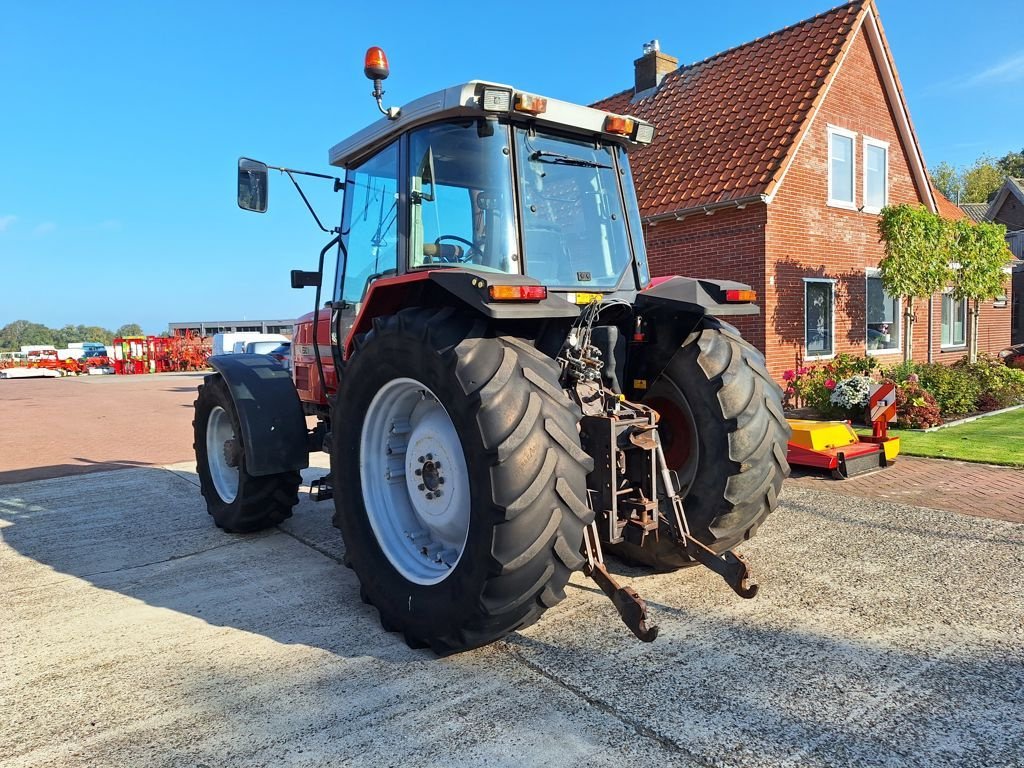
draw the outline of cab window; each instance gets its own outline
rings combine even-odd
[[[394,143],[357,168],[348,172],[345,198],[347,230],[344,234],[347,251],[347,261],[339,298],[348,303],[356,303],[360,301],[372,281],[379,277],[396,274],[398,261],[398,233],[397,218],[399,201],[398,182],[398,144]]]
[[[428,126],[411,133],[409,141],[409,268],[460,266],[504,272],[519,272],[519,261],[515,244],[514,214],[507,127],[494,121],[469,120]]]

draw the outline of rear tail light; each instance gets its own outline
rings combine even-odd
[[[726,291],[726,302],[731,303],[747,303],[757,301],[757,292],[753,290],[742,290],[730,289]]]
[[[540,301],[547,299],[547,288],[543,286],[517,285],[493,285],[489,287],[489,294],[492,301]]]

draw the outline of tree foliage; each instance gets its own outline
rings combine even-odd
[[[66,348],[70,343],[81,342],[97,342],[107,345],[111,343],[116,336],[131,335],[145,335],[139,324],[127,324],[120,327],[116,332],[97,326],[75,325],[66,325],[61,328],[50,328],[44,325],[26,320],[16,320],[0,328],[0,351],[17,351],[21,346],[36,345],[50,345],[56,348]]]
[[[933,185],[947,198],[952,201],[956,202],[959,194],[962,192],[962,181],[960,171],[950,164],[946,162],[941,162],[931,170],[930,174]]]
[[[997,160],[987,154],[978,158],[969,166],[958,168],[946,162],[941,162],[930,171],[931,183],[950,200],[958,204],[969,203],[985,203],[1000,188],[1007,177],[1024,178],[1024,148],[1019,152],[1010,152]]]
[[[886,252],[879,265],[883,286],[888,294],[909,299],[929,297],[941,289],[950,281],[950,238],[945,219],[930,212],[925,207],[903,204],[883,208],[877,225]]]
[[[1019,152],[1011,152],[1001,158],[997,161],[997,165],[1000,171],[1006,176],[1017,178],[1024,178],[1024,148]]]
[[[954,244],[952,255],[958,267],[952,271],[951,287],[954,297],[959,300],[988,300],[1004,294],[1009,277],[1004,270],[1014,258],[1007,245],[1005,238],[1006,227],[1002,225],[989,223],[973,224],[966,220],[948,222]]]
[[[994,159],[988,156],[984,156],[977,159],[974,164],[964,171],[963,178],[963,194],[960,203],[984,203],[1002,186],[1005,176]]]
[[[116,337],[143,336],[145,334],[141,326],[136,323],[130,323],[121,326],[114,332]]]

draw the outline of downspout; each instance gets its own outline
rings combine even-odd
[[[928,314],[928,321],[927,342],[928,346],[927,355],[927,361],[929,364],[933,363],[933,322],[934,300],[934,295],[929,297]]]

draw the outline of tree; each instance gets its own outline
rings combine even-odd
[[[1011,152],[1001,158],[997,162],[997,167],[1005,176],[1019,178],[1024,178],[1024,148],[1019,152]]]
[[[962,180],[960,172],[953,166],[946,162],[942,162],[933,168],[930,174],[933,185],[948,199],[954,202],[959,202],[958,199],[962,191]]]
[[[904,359],[911,362],[913,354],[914,299],[928,298],[946,286],[951,281],[950,256],[952,240],[948,221],[921,206],[901,205],[884,207],[879,218],[878,226],[885,253],[879,265],[883,287],[889,295],[904,298]]]
[[[964,171],[962,175],[963,193],[960,203],[980,203],[987,202],[991,195],[1002,186],[1005,176],[995,160],[989,156],[982,156],[976,160],[972,166]]]
[[[1009,275],[1004,271],[1014,258],[1007,245],[1005,237],[1006,229],[1003,225],[988,223],[974,224],[967,220],[950,222],[953,243],[951,258],[956,267],[952,271],[952,294],[958,300],[971,302],[971,321],[969,325],[969,361],[973,363],[977,360],[978,330],[981,301],[1004,295]]]
[[[115,336],[122,338],[130,336],[143,336],[145,334],[141,326],[135,323],[130,323],[121,326],[114,332]]]
[[[22,345],[50,345],[54,344],[53,331],[45,326],[25,320],[16,320],[0,329],[0,349],[4,350],[17,351]]]

